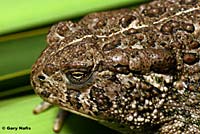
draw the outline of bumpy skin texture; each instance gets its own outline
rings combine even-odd
[[[122,9],[120,10],[89,14],[76,23],[70,21],[60,22],[52,27],[47,37],[48,45],[36,62],[33,67],[31,77],[31,82],[35,92],[48,102],[58,106],[63,109],[80,114],[98,121],[103,124],[124,133],[142,133],[179,134],[200,134],[200,32],[200,2],[196,0],[159,0],[141,6],[135,9]]]

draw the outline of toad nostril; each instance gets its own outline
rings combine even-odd
[[[45,76],[41,75],[39,75],[38,78],[40,80],[45,80]]]

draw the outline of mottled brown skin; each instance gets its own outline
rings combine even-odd
[[[47,37],[48,45],[36,62],[33,67],[31,77],[31,82],[35,92],[48,102],[58,106],[63,109],[80,114],[98,121],[107,126],[126,134],[142,133],[179,134],[200,134],[200,32],[200,2],[196,0],[159,0],[141,6],[135,9],[127,9],[89,14],[76,23],[70,21],[60,22],[52,27]]]

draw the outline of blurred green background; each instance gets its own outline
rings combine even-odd
[[[37,58],[46,45],[46,35],[50,26],[58,21],[70,19],[77,20],[88,13],[98,11],[108,10],[126,7],[134,7],[142,3],[147,2],[147,0],[28,0],[8,0],[4,1],[0,0],[0,5],[0,76],[0,134],[53,134],[52,128],[54,119],[59,108],[54,108],[38,115],[33,115],[32,110],[38,103],[42,101],[39,97],[35,95],[30,85],[29,76],[31,66]],[[77,115],[70,114],[60,134],[102,134],[100,133],[113,134],[115,132],[93,121]],[[13,127],[28,127],[32,130],[20,130],[14,131]]]

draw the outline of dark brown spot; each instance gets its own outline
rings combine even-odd
[[[160,45],[165,47],[167,44],[166,42],[160,42]]]
[[[171,43],[171,46],[174,48],[181,49],[182,48],[182,44],[181,44],[177,41],[175,41]]]
[[[179,23],[176,21],[172,21],[171,24],[172,27],[179,27]]]
[[[172,31],[172,26],[167,25],[169,24],[164,24],[163,26],[162,24],[161,31],[161,32],[165,33],[165,34],[173,32]]]
[[[137,29],[132,28],[123,32],[125,35],[129,35],[134,34],[138,32]]]
[[[95,26],[95,28],[101,28],[105,26],[106,26],[106,21],[103,21],[101,20],[97,22]]]
[[[57,27],[57,33],[62,36],[64,36],[64,35],[68,29],[68,28],[65,24],[64,22],[60,22]]]
[[[115,48],[115,46],[114,45],[109,43],[110,44],[105,44],[103,48],[103,51],[109,51]]]
[[[156,17],[160,15],[162,12],[163,11],[159,8],[153,8],[151,9],[145,10],[143,11],[146,17],[147,16],[152,17]]]
[[[194,32],[195,28],[193,24],[184,24],[183,27],[184,30],[190,33]]]
[[[193,67],[193,73],[199,73],[200,71],[200,66],[197,65]]]
[[[90,91],[90,97],[92,101],[94,101],[95,104],[96,102],[97,107],[100,111],[104,111],[108,109],[112,106],[112,104],[109,99],[105,94],[105,91],[102,89],[96,87],[92,87]]]
[[[183,62],[190,65],[194,64],[199,60],[196,55],[197,54],[190,53],[188,53],[184,55],[183,58]]]
[[[154,95],[158,95],[162,93],[158,88],[154,87],[152,90],[152,94]]]
[[[188,45],[190,49],[196,49],[200,47],[200,43],[196,41],[194,41],[189,44]]]
[[[193,85],[189,85],[188,89],[192,91],[196,90],[195,89],[195,86]]]
[[[140,34],[136,34],[136,39],[137,39],[141,41],[144,39],[144,35]]]
[[[184,4],[196,4],[197,2],[197,0],[181,0],[181,2],[179,3]]]
[[[39,94],[43,97],[46,98],[48,98],[50,95],[50,93],[44,90]]]
[[[65,92],[66,94],[66,101],[70,103],[70,105],[76,108],[77,109],[79,109],[82,105],[79,100],[79,97],[81,93],[79,92],[81,91],[73,90],[69,90],[69,89]]]
[[[151,90],[153,87],[150,85],[145,84],[147,83],[141,83],[141,89],[147,90]]]
[[[43,71],[44,71],[45,74],[50,75],[54,73],[54,72],[58,70],[58,68],[54,67],[56,66],[50,63],[49,63],[47,64],[46,65]]]
[[[59,37],[55,37],[55,36],[48,35],[47,42],[50,44],[56,42],[58,42],[60,40]]]
[[[119,39],[118,41],[117,39],[114,41],[104,45],[103,47],[103,51],[108,51],[113,49],[121,45],[121,40]]]
[[[122,65],[118,64],[115,66],[116,71],[120,73],[127,74],[129,73],[129,67],[127,66]]]
[[[122,27],[124,27],[124,28],[130,25],[132,21],[136,19],[136,17],[134,16],[128,15],[124,17],[120,20]]]
[[[199,91],[200,93],[200,85],[197,89],[197,91]]]

